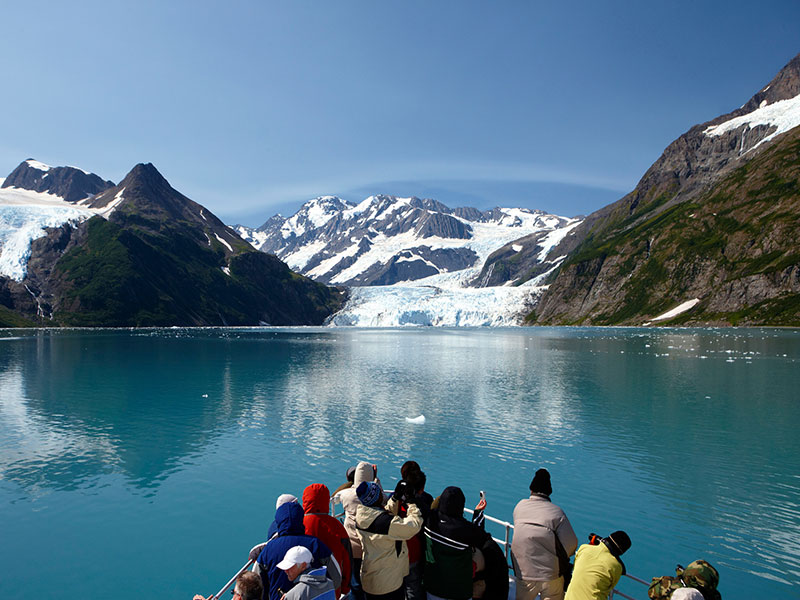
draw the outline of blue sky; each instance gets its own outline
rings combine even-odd
[[[138,162],[153,162],[173,186],[230,223],[260,224],[277,211],[289,214],[315,195],[335,194],[356,202],[373,193],[430,196],[452,206],[529,206],[568,216],[591,212],[629,192],[667,144],[690,127],[741,106],[800,51],[800,2],[653,2],[431,1],[346,1],[113,2],[107,1],[14,3],[3,8],[0,62],[3,84],[0,99],[0,176],[29,156],[53,165],[73,164],[118,182]]]

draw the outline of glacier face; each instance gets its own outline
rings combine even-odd
[[[334,315],[328,324],[332,326],[380,327],[426,326],[458,327],[507,326],[519,325],[523,317],[531,308],[533,300],[545,290],[541,287],[530,287],[446,288],[434,286],[415,285],[411,286],[367,286],[350,288],[351,296],[344,309]]]

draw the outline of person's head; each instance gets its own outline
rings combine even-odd
[[[276,566],[285,572],[289,581],[294,581],[300,574],[304,572],[311,563],[313,559],[312,555],[309,549],[303,546],[294,546],[287,551],[283,559]]]
[[[542,494],[548,496],[552,495],[552,491],[550,475],[547,469],[542,468],[537,470],[529,486],[531,493]]]
[[[416,461],[410,460],[404,463],[401,467],[401,479],[408,481],[408,476],[410,472],[415,471],[419,471],[421,470],[419,465]]]
[[[261,600],[263,592],[262,582],[259,576],[255,573],[251,571],[247,571],[240,575],[236,580],[233,592],[233,600]]]
[[[462,490],[459,487],[451,486],[444,489],[439,500],[439,513],[454,517],[463,518],[463,513],[465,505],[465,497]]]
[[[294,495],[290,494],[281,494],[276,501],[276,510],[284,504],[291,502],[298,503],[298,499]]]
[[[355,482],[354,481],[356,470],[356,466],[352,466],[347,469],[346,474],[346,479],[351,483]]]
[[[631,546],[631,541],[626,532],[620,530],[614,532],[602,540],[608,548],[610,552],[616,556],[619,556],[625,553]]]
[[[373,482],[365,481],[360,484],[356,490],[357,497],[362,504],[366,506],[375,506],[379,505],[382,498],[382,491],[380,486]]]
[[[403,479],[406,481],[410,488],[416,494],[423,492],[426,484],[426,475],[420,470],[410,470]]]

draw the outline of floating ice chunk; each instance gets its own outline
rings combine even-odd
[[[424,415],[420,415],[416,417],[407,417],[405,418],[406,422],[413,424],[417,424],[421,425],[426,423],[426,418]]]

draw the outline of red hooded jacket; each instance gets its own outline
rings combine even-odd
[[[306,535],[310,535],[318,538],[329,548],[342,569],[342,583],[341,588],[337,590],[337,597],[341,594],[346,594],[350,591],[351,561],[350,539],[342,523],[329,514],[330,508],[330,492],[324,484],[315,483],[308,486],[303,492],[302,503],[304,514],[304,523]]]

